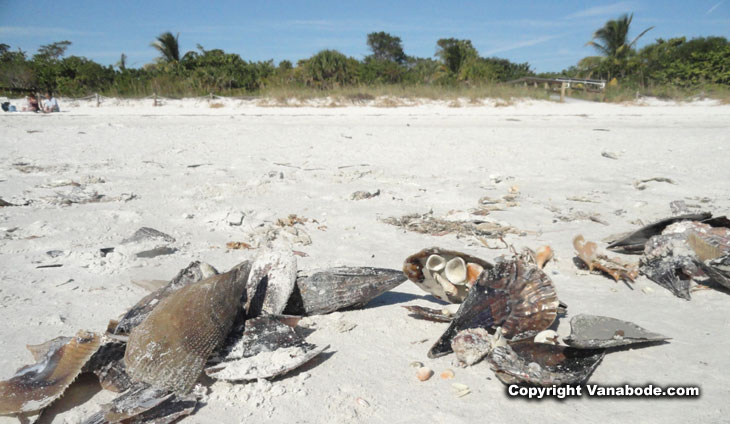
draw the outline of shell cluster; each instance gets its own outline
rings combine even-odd
[[[405,259],[403,270],[408,279],[437,298],[452,303],[461,303],[466,297],[470,288],[475,284],[480,274],[486,269],[491,269],[491,264],[478,258],[459,252],[435,248],[425,249]]]

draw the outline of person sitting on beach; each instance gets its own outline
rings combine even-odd
[[[27,98],[27,101],[28,105],[22,109],[23,111],[38,112],[40,109],[38,100],[35,95],[34,93],[30,93]]]
[[[60,112],[60,109],[57,100],[52,96],[51,92],[46,92],[45,96],[46,98],[47,99],[43,101],[43,112],[49,113],[54,112]]]

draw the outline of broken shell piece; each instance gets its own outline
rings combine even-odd
[[[409,366],[413,368],[420,368],[424,367],[424,364],[422,362],[416,361],[412,361]]]
[[[189,392],[200,375],[211,353],[222,345],[229,333],[240,310],[250,269],[250,262],[244,262],[226,273],[214,276],[182,288],[160,302],[140,325],[134,328],[130,334],[124,359],[128,374],[135,381],[145,382],[160,388],[183,394]]]
[[[538,268],[543,269],[546,263],[554,257],[554,253],[550,246],[545,245],[540,247],[536,251],[536,261]]]
[[[646,244],[644,253],[641,259],[641,272],[654,282],[668,289],[676,296],[689,300],[692,281],[697,278],[709,277],[714,281],[730,289],[730,280],[723,273],[723,268],[730,270],[727,265],[723,266],[724,256],[730,255],[730,229],[726,227],[714,227],[709,224],[695,221],[683,221],[667,226],[661,235],[652,236]],[[712,218],[720,223],[724,223],[725,217]]]
[[[465,264],[469,263],[480,266],[483,270],[492,268],[491,264],[481,259],[459,252],[433,247],[418,252],[408,257],[404,262],[403,271],[407,278],[423,290],[431,294],[437,298],[452,303],[461,303],[466,297],[470,286],[469,284],[457,285],[457,290],[455,293],[448,284],[446,287],[451,293],[446,293],[443,286],[437,280],[436,273],[431,273],[426,264],[429,258],[436,255],[444,259],[447,264],[456,257],[460,258]],[[451,266],[460,265],[459,260]],[[467,280],[467,276],[464,275],[461,281]],[[450,280],[450,284],[456,282]]]
[[[500,262],[491,269],[483,273],[473,287],[469,290],[469,294],[460,307],[449,327],[429,351],[428,356],[432,358],[443,356],[451,352],[451,340],[461,330],[473,328],[493,329],[501,325],[502,329],[498,333],[509,339],[526,334],[532,335],[550,327],[556,318],[560,303],[551,280],[546,274],[535,265],[521,259],[517,258]]]
[[[452,284],[447,278],[443,277],[439,274],[435,274],[434,276],[436,280],[439,284],[444,292],[448,296],[456,296],[458,292],[456,285]]]
[[[559,336],[557,332],[553,330],[544,330],[536,335],[533,340],[536,343],[541,343],[548,344],[559,345]]]
[[[270,316],[264,316],[247,320],[245,324],[245,330],[241,338],[225,348],[226,354],[220,363],[206,368],[206,374],[216,379],[234,381],[243,381],[270,378],[285,374],[308,362],[325,350],[328,346],[320,348],[303,340],[291,327],[283,323],[278,317]]]
[[[430,379],[433,374],[433,372],[430,368],[426,367],[423,367],[419,368],[416,375],[419,380],[421,381],[425,381],[429,379]]]
[[[76,378],[80,373],[84,365],[100,346],[100,335],[80,330],[74,337],[59,337],[38,345],[27,346],[37,363],[19,369],[13,377],[8,380],[0,382],[0,415],[9,414],[29,413],[41,410],[61,396],[66,389]]]
[[[494,348],[507,345],[507,339],[504,337],[503,332],[501,327],[496,327],[494,334],[490,336],[490,347],[491,347],[490,351]]]
[[[633,232],[628,235],[623,236],[609,243],[607,249],[623,253],[634,254],[640,254],[644,251],[646,243],[651,237],[661,234],[669,225],[683,221],[703,221],[712,219],[712,214],[708,212],[703,213],[691,214],[677,216],[663,219],[643,227],[638,230]]]
[[[638,276],[638,270],[636,264],[629,264],[624,262],[618,258],[610,258],[606,255],[597,253],[598,248],[595,242],[586,241],[582,235],[578,235],[573,239],[573,244],[579,259],[588,267],[589,271],[597,270],[605,273],[612,277],[615,281],[623,280],[633,282]]]
[[[462,397],[467,395],[472,392],[470,392],[470,388],[466,385],[459,383],[453,383],[452,386],[454,388],[457,397]]]
[[[438,322],[450,322],[453,318],[453,313],[447,309],[436,309],[418,306],[402,306],[406,309],[411,313],[409,315],[416,318],[428,320]]]
[[[446,260],[442,256],[434,254],[434,255],[429,256],[426,262],[426,268],[433,272],[438,272],[444,269],[446,265]]]
[[[470,366],[476,363],[486,356],[492,348],[492,340],[487,330],[480,328],[473,328],[460,331],[451,342],[451,346],[456,355],[457,359],[467,365]]]
[[[467,265],[467,285],[472,286],[476,281],[479,276],[484,269],[481,265],[469,262]]]
[[[633,323],[620,320],[614,318],[581,314],[571,319],[571,335],[565,339],[566,344],[572,347],[587,349],[598,348],[609,348],[641,343],[651,343],[669,340],[669,338],[660,334],[651,332]]]
[[[440,378],[445,379],[453,379],[455,376],[455,374],[453,370],[449,369],[447,369],[440,374]]]
[[[530,341],[522,341],[509,345],[495,348],[487,358],[491,368],[499,379],[505,384],[533,384],[547,387],[555,385],[574,384],[581,384],[587,381],[604,356],[604,351],[600,349],[585,350],[568,347],[537,343]]]
[[[464,260],[460,257],[455,257],[447,262],[444,271],[444,275],[451,283],[456,284],[463,284],[466,282],[467,274],[466,264]]]
[[[263,313],[272,315],[281,314],[285,308],[294,288],[297,277],[297,260],[291,249],[287,246],[279,246],[278,248],[270,247],[262,250],[253,261],[246,288],[247,296],[246,312],[248,317],[257,317]]]
[[[373,299],[401,284],[406,279],[400,271],[389,269],[365,267],[338,267],[330,269],[308,273],[302,272],[298,274],[296,285],[283,313],[291,315],[315,315],[326,314],[345,308],[358,308],[364,306]]]

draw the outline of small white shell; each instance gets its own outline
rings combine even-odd
[[[465,261],[460,257],[454,257],[446,263],[444,275],[451,283],[456,284],[465,284],[467,277],[467,270]]]
[[[550,344],[557,345],[559,344],[559,336],[557,332],[553,330],[545,330],[540,332],[535,336],[533,341],[536,343]]]
[[[491,336],[490,340],[491,348],[493,349],[497,347],[506,346],[507,346],[507,340],[504,338],[501,327],[497,327],[495,331],[494,335]]]
[[[426,268],[433,272],[437,272],[443,270],[446,265],[446,261],[443,257],[439,255],[434,254],[429,256],[426,262]]]

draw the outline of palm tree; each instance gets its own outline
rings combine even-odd
[[[637,41],[646,33],[655,27],[652,26],[646,29],[637,36],[634,40],[627,44],[628,35],[633,15],[624,14],[617,19],[608,21],[605,25],[594,33],[591,41],[586,44],[592,46],[608,58],[616,59],[620,60],[626,58]]]
[[[178,41],[179,33],[175,36],[169,31],[158,36],[155,41],[150,45],[159,51],[161,55],[160,60],[167,63],[179,62],[180,60],[179,46]]]

